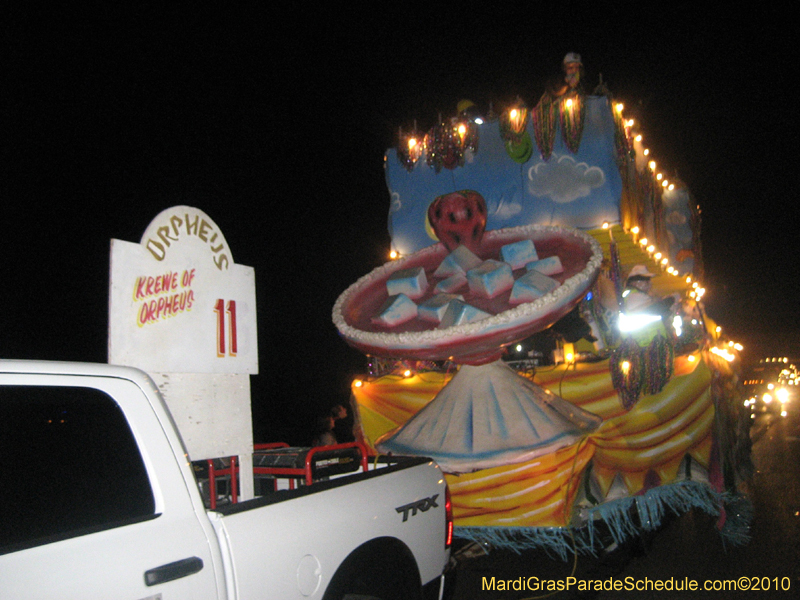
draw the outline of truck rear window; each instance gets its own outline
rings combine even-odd
[[[123,413],[114,400],[103,392],[92,388],[36,386],[0,386],[0,459],[3,465],[3,499],[0,505],[0,553],[82,533],[116,526],[153,515],[155,508],[154,498],[138,447]]]

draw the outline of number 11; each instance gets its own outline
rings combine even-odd
[[[225,313],[226,311],[228,316],[230,335],[228,356],[236,357],[238,349],[237,340],[236,305],[236,300],[229,300],[227,303],[227,312],[225,309],[225,303],[223,299],[218,299],[213,309],[217,314],[217,356],[222,357],[226,356]]]

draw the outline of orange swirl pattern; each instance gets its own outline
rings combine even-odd
[[[630,411],[626,412],[613,386],[607,361],[590,364],[578,364],[576,369],[565,372],[563,367],[553,371],[536,373],[536,382],[584,409],[603,417],[604,423],[588,437],[595,450],[592,462],[592,474],[604,497],[619,473],[629,494],[635,494],[643,490],[648,472],[657,475],[657,481],[662,484],[675,481],[681,461],[688,454],[706,468],[709,464],[714,407],[711,395],[711,371],[699,354],[676,357],[674,376],[658,394],[642,396]]]
[[[569,510],[580,487],[580,481],[586,465],[592,456],[592,446],[587,443],[580,443],[527,462],[482,470],[467,474],[457,475],[445,474],[452,496],[454,520],[458,526],[562,526],[568,522]]]
[[[700,354],[676,357],[674,375],[659,394],[642,396],[633,408],[626,412],[612,384],[608,362],[580,363],[565,370],[564,366],[536,372],[535,382],[583,409],[603,417],[600,427],[578,443],[530,461],[456,475],[446,474],[452,496],[455,522],[457,526],[538,527],[567,525],[587,467],[591,463],[591,475],[603,499],[618,476],[631,496],[648,487],[675,481],[682,461],[687,454],[703,466],[709,467],[714,408],[711,392],[712,371]],[[352,387],[352,391],[364,440],[371,447],[381,435],[401,425],[433,399],[450,379],[451,375],[431,372],[406,377],[390,375]]]

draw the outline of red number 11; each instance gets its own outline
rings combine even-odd
[[[226,356],[225,311],[228,315],[230,335],[228,356],[236,356],[238,348],[237,341],[236,304],[236,300],[229,300],[227,303],[227,312],[225,309],[225,303],[223,299],[218,299],[213,309],[217,314],[217,356],[222,357]]]

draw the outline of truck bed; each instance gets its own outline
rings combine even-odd
[[[311,485],[276,491],[248,501],[222,506],[209,514],[221,546],[224,561],[231,566],[229,584],[232,597],[256,597],[259,591],[268,588],[276,598],[293,597],[299,585],[313,596],[313,590],[328,589],[334,576],[357,555],[360,569],[369,556],[386,555],[386,564],[372,565],[382,573],[398,567],[394,562],[405,556],[414,556],[420,585],[437,580],[445,566],[442,559],[447,537],[447,525],[444,515],[446,496],[444,477],[432,460],[416,457],[399,459],[379,459],[371,470],[315,482]],[[275,572],[298,573],[290,577],[275,578]],[[391,543],[398,550],[393,554],[384,552]],[[387,488],[394,490],[392,494],[384,493]],[[392,539],[386,537],[387,532],[392,532]]]
[[[431,462],[431,459],[423,457],[393,457],[381,456],[368,461],[368,470],[334,475],[321,480],[317,479],[310,485],[301,484],[290,488],[288,483],[290,478],[284,478],[280,488],[270,490],[268,486],[263,486],[261,494],[250,500],[233,503],[220,503],[215,510],[224,515],[235,514],[243,511],[325,491],[354,483],[371,479]]]

